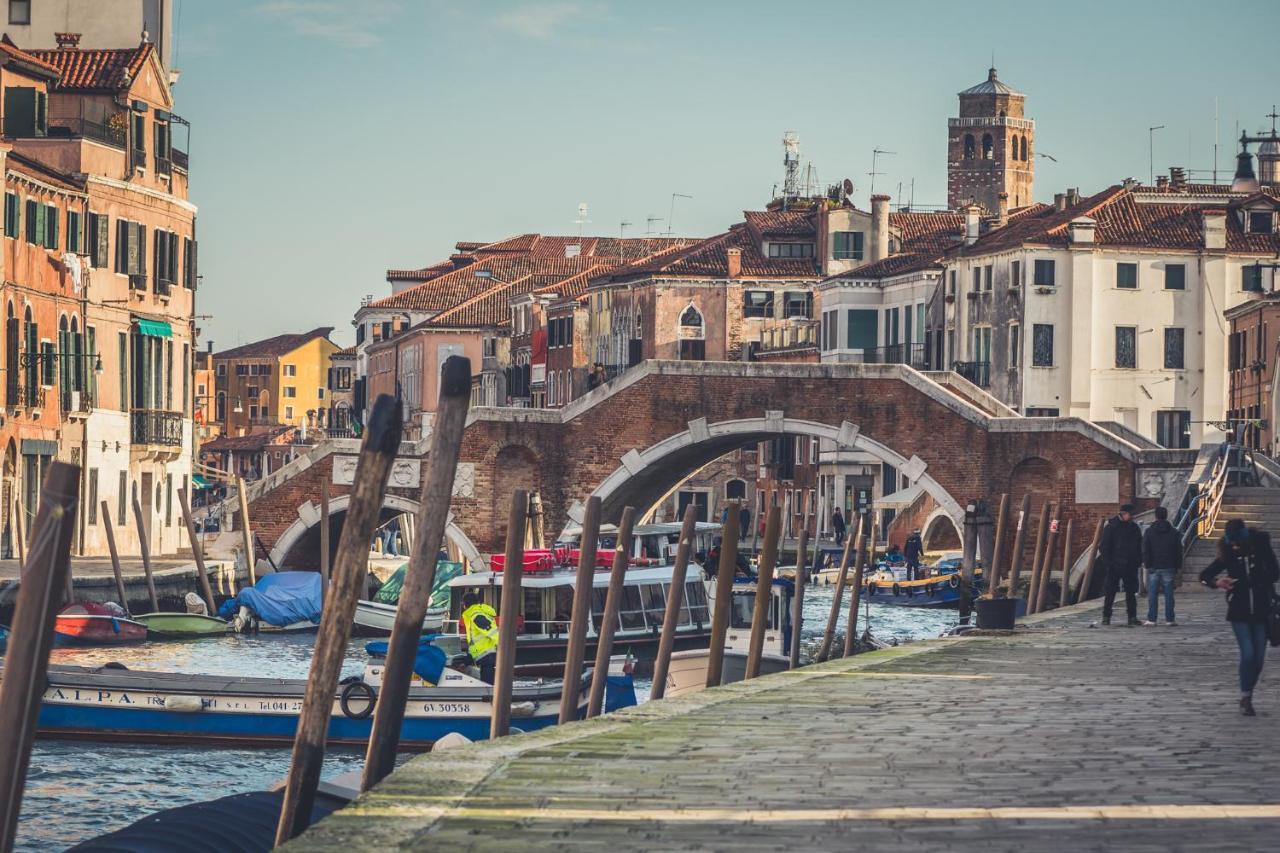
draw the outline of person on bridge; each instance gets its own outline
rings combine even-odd
[[[917,527],[908,538],[904,546],[904,555],[906,560],[908,580],[915,580],[919,574],[920,560],[924,550],[922,540],[921,531]]]
[[[739,537],[740,541],[745,541],[748,536],[748,532],[750,529],[751,513],[744,503],[739,510]]]
[[[469,592],[463,598],[464,609],[460,617],[469,655],[480,670],[481,680],[490,685],[494,684],[495,678],[496,656],[499,634],[496,612],[493,607],[485,603],[477,592]]]
[[[1251,696],[1263,668],[1268,637],[1268,620],[1274,605],[1275,594],[1274,585],[1280,578],[1280,570],[1268,533],[1247,527],[1242,519],[1227,521],[1223,537],[1219,543],[1217,557],[1200,575],[1200,581],[1206,586],[1225,590],[1227,603],[1227,619],[1231,624],[1239,648],[1240,712],[1246,716],[1256,716]]]
[[[1142,560],[1142,531],[1133,518],[1134,507],[1128,503],[1120,507],[1118,515],[1109,520],[1104,529],[1099,544],[1099,557],[1106,568],[1102,625],[1110,625],[1115,598],[1119,588],[1123,583],[1128,626],[1140,624],[1137,618],[1137,593],[1139,585],[1139,570]]]
[[[1182,544],[1180,535],[1168,520],[1168,510],[1162,506],[1155,509],[1156,520],[1146,530],[1143,537],[1143,562],[1148,572],[1148,611],[1145,626],[1157,625],[1159,591],[1163,588],[1165,601],[1165,620],[1169,626],[1175,625],[1174,589],[1175,579],[1182,566]]]
[[[840,507],[837,506],[833,511],[832,516],[832,526],[835,536],[836,545],[842,545],[844,540],[846,529],[846,523]]]

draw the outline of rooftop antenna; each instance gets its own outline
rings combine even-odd
[[[581,240],[583,233],[583,225],[592,223],[588,218],[588,202],[581,202],[578,206],[578,218],[574,221],[578,226],[578,235]]]
[[[872,170],[868,173],[871,178],[870,192],[874,195],[875,185],[875,177],[880,174],[877,170],[878,155],[895,155],[898,153],[877,148],[876,147],[873,151],[873,159]]]
[[[673,192],[671,196],[671,202],[668,219],[667,237],[672,236],[673,232],[674,206],[677,198],[693,199],[693,195]]]
[[[784,200],[791,200],[799,195],[799,135],[793,131],[786,131],[783,136],[784,156],[784,177],[783,192]]]
[[[1215,95],[1215,122],[1214,126],[1215,130],[1213,149],[1213,174],[1212,183],[1216,186],[1218,182],[1218,159],[1220,135],[1219,129],[1220,111],[1219,97]]]
[[[653,231],[652,227],[654,223],[664,221],[662,217],[648,216],[646,219],[646,229],[645,236],[648,237],[653,235]]]
[[[1154,132],[1160,129],[1165,129],[1165,125],[1153,126],[1149,128],[1149,186],[1154,186],[1154,171],[1153,144]]]
[[[819,182],[816,170],[811,162],[806,164],[802,189],[804,198],[810,198],[814,196],[819,185]]]
[[[908,205],[908,210],[914,209],[914,190],[915,180],[913,176],[910,183],[910,195]]]
[[[624,219],[620,221],[619,259],[620,264],[625,262],[625,228],[631,226],[632,222]]]

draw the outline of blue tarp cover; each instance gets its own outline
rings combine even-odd
[[[433,645],[432,640],[439,635],[432,634],[420,638],[413,669],[414,673],[433,685],[439,684],[442,673],[447,663],[447,656],[443,650]],[[389,644],[387,640],[370,642],[366,644],[366,652],[372,656],[379,657],[385,657],[387,653]]]
[[[319,623],[322,603],[322,585],[319,573],[304,571],[275,573],[267,575],[258,581],[254,587],[242,590],[235,600],[238,605],[246,606],[256,614],[261,621],[280,627],[303,621]]]

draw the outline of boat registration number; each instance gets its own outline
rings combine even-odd
[[[451,703],[423,703],[422,707],[424,712],[430,714],[439,713],[470,714],[472,710],[471,703],[455,702]]]

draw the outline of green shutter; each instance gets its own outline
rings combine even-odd
[[[877,345],[877,334],[878,330],[877,311],[873,309],[854,309],[847,312],[847,346],[851,349],[874,349]]]
[[[4,135],[15,138],[28,138],[35,135],[36,127],[36,90],[31,87],[6,87],[4,94]]]
[[[46,248],[56,250],[60,248],[59,237],[59,211],[56,206],[46,205],[45,215],[46,217],[46,231],[44,244]]]
[[[44,245],[46,232],[46,206],[37,202],[35,205],[35,225],[33,233],[34,238],[30,241],[39,245]]]
[[[33,199],[29,199],[25,200],[26,218],[25,238],[27,242],[33,244],[38,242],[38,226],[40,205]]]
[[[48,98],[47,93],[37,91],[35,94],[35,107],[34,132],[36,136],[41,137],[47,136],[48,123],[47,117],[48,109],[47,111]]]

